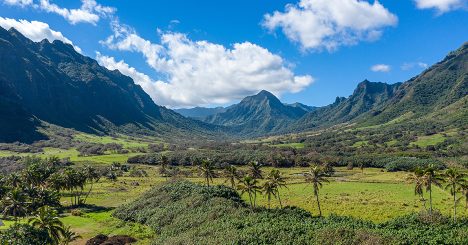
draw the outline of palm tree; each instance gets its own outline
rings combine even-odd
[[[237,188],[241,191],[241,195],[247,192],[249,196],[249,200],[251,205],[251,208],[255,208],[256,202],[256,194],[260,192],[260,188],[258,185],[258,180],[249,175],[248,175],[241,179],[240,182]]]
[[[287,189],[286,182],[286,178],[282,176],[281,172],[279,171],[280,170],[274,169],[266,176],[267,182],[272,182],[276,189],[276,193],[275,197],[277,197],[279,201],[280,205],[281,209],[282,208],[282,204],[280,196],[279,189],[282,187],[286,187]]]
[[[268,208],[271,208],[271,198],[272,196],[276,198],[277,196],[278,191],[277,186],[273,181],[269,180],[267,180],[262,186],[262,188],[263,194],[267,196],[268,204]]]
[[[319,190],[322,186],[323,181],[324,182],[330,182],[325,178],[326,174],[319,166],[315,166],[309,171],[304,174],[306,183],[309,183],[313,185],[314,195],[316,198],[317,203],[319,211],[319,216],[322,216],[322,214],[319,199]]]
[[[160,175],[163,177],[167,178],[166,179],[167,181],[168,173],[167,167],[169,164],[169,160],[167,156],[165,155],[161,155],[161,158],[159,162],[160,166],[158,170]]]
[[[49,236],[54,242],[54,244],[59,244],[60,239],[64,232],[65,231],[63,223],[60,220],[58,216],[57,211],[53,209],[48,206],[44,206],[39,208],[35,217],[29,219],[29,222],[32,226],[42,230],[47,231]]]
[[[435,185],[440,187],[443,180],[438,174],[437,174],[435,166],[431,164],[423,171],[424,175],[424,185],[429,193],[429,198],[430,208],[429,212],[431,216],[432,214],[433,209],[432,200],[432,185]]]
[[[214,164],[211,161],[204,159],[201,163],[199,167],[200,174],[205,180],[208,187],[210,186],[210,182],[213,182],[213,178],[217,177],[216,176],[216,173],[214,168]]]
[[[23,191],[20,189],[16,188],[7,193],[7,194],[3,200],[2,199],[3,209],[3,215],[6,216],[6,215],[10,215],[14,217],[15,223],[18,221],[18,217],[21,217],[25,215],[27,211],[27,197]]]
[[[93,188],[94,183],[96,183],[100,180],[101,176],[98,171],[94,168],[90,166],[86,165],[83,170],[86,178],[86,182],[90,183],[90,187],[85,197],[83,202],[85,203]]]
[[[67,245],[76,240],[80,238],[81,238],[81,236],[77,234],[70,229],[70,226],[66,226],[68,227],[65,227],[63,232],[62,237],[60,244],[63,245]]]
[[[446,184],[445,189],[449,189],[451,194],[453,197],[453,202],[454,207],[453,219],[455,223],[456,221],[456,206],[457,204],[456,193],[462,189],[466,182],[466,178],[465,180],[466,175],[456,169],[452,168],[450,168],[445,171],[443,175],[445,178]]]
[[[423,192],[425,180],[424,171],[420,168],[416,168],[413,173],[409,176],[408,175],[407,180],[415,184],[414,190],[414,194],[420,197],[420,199],[423,203],[423,204],[426,209],[426,200],[424,197]]]
[[[248,165],[249,165],[249,173],[253,178],[258,179],[262,179],[263,177],[261,168],[262,166],[259,162],[255,161],[250,161]]]
[[[226,177],[226,182],[229,182],[232,188],[234,189],[236,184],[236,180],[239,179],[240,174],[235,166],[230,165],[226,167],[223,172],[224,177]]]

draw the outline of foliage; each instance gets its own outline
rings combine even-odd
[[[468,241],[467,218],[460,219],[456,224],[448,222],[443,222],[436,224],[428,224],[421,221],[418,214],[407,215],[381,224],[376,224],[352,218],[335,216],[323,217],[312,217],[310,213],[298,208],[288,207],[281,209],[267,209],[259,208],[251,211],[240,198],[238,194],[231,189],[223,186],[214,186],[208,187],[185,182],[170,182],[154,188],[132,203],[121,206],[115,211],[114,216],[127,221],[134,221],[148,225],[158,234],[154,241],[158,244],[295,244],[394,244],[466,244]]]

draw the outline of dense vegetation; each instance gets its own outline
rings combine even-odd
[[[136,221],[148,225],[158,233],[156,244],[301,244],[466,244],[468,240],[468,221],[465,217],[454,224],[442,216],[438,215],[430,221],[425,213],[415,214],[401,217],[382,224],[376,224],[352,218],[335,216],[325,217],[314,217],[306,211],[292,207],[288,207],[281,209],[271,209],[259,208],[252,210],[241,199],[238,193],[230,188],[222,186],[202,186],[187,182],[175,182],[156,187],[131,204],[125,205],[116,210],[114,216],[129,221]]]

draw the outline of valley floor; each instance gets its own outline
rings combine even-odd
[[[329,183],[325,183],[320,192],[320,196],[323,212],[325,216],[332,214],[357,217],[376,222],[382,222],[412,212],[418,212],[424,209],[424,205],[414,194],[413,185],[406,183],[405,179],[408,173],[404,172],[386,172],[380,169],[367,168],[362,172],[357,168],[350,170],[343,168],[336,168],[336,172]],[[157,173],[157,167],[140,165],[136,167],[142,169],[148,173],[148,177],[133,177],[123,176],[114,181],[103,179],[93,186],[93,190],[86,203],[96,206],[90,209],[83,209],[81,216],[73,216],[68,213],[61,219],[66,225],[70,225],[75,232],[79,233],[83,237],[75,244],[84,244],[86,240],[98,234],[110,234],[115,235],[122,234],[134,236],[139,239],[139,244],[146,244],[154,234],[149,228],[139,224],[126,223],[111,216],[113,209],[122,204],[132,201],[155,185],[163,183],[166,179]],[[281,172],[288,177],[287,187],[280,190],[281,198],[284,206],[296,206],[309,211],[313,214],[318,214],[318,212],[311,185],[305,184],[301,174],[309,168],[281,168]],[[448,191],[435,187],[433,197],[434,206],[447,216],[452,214],[452,200]],[[458,210],[459,216],[468,216],[468,212],[463,202],[459,204]],[[257,201],[260,205],[267,206],[267,201],[265,197],[259,196]],[[223,178],[214,178],[215,184],[223,184],[228,185]],[[187,178],[188,180],[199,183],[204,183],[202,178]],[[68,197],[62,197],[62,203],[65,207],[70,204]],[[279,207],[279,203],[272,199],[272,207]],[[265,173],[271,171],[269,167],[261,168]],[[187,168],[185,170],[196,172],[196,168]],[[242,196],[247,201],[247,195]],[[7,221],[6,226],[12,223]]]

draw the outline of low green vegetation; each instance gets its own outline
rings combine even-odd
[[[298,208],[288,207],[282,209],[250,208],[233,189],[222,186],[204,186],[193,184],[189,182],[174,182],[159,186],[146,193],[135,202],[119,207],[113,215],[126,221],[137,222],[147,225],[157,232],[155,243],[160,244],[269,244],[394,244],[413,244],[417,243],[428,244],[467,244],[468,220],[464,218],[455,223],[451,223],[442,216],[434,216],[431,222],[425,213],[403,216],[378,225],[358,219],[331,215],[325,218],[312,216],[310,213]]]

